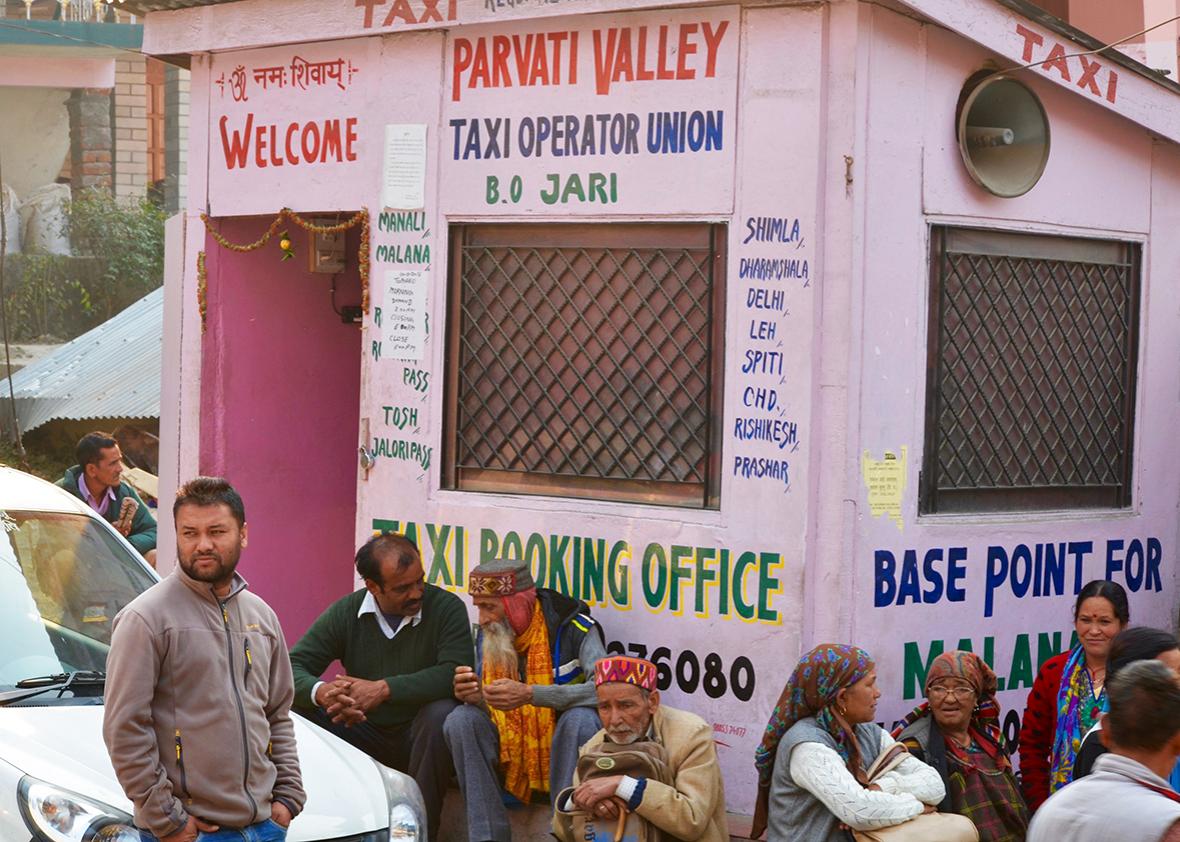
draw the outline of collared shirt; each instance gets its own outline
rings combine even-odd
[[[385,618],[384,613],[380,610],[375,598],[371,592],[367,592],[357,613],[358,618],[362,617],[367,614],[374,614],[379,627],[386,638],[391,640],[405,628],[418,625],[422,618],[422,611],[421,606],[416,614],[404,618],[396,629],[392,628]]]
[[[384,613],[380,610],[375,598],[371,592],[367,592],[357,613],[358,618],[362,617],[367,614],[374,614],[379,627],[386,638],[391,640],[404,629],[418,625],[422,619],[422,608],[420,607],[417,613],[407,617],[403,617],[401,622],[396,629],[392,628],[386,619]],[[312,686],[311,699],[314,706],[319,687],[325,682],[321,681]]]
[[[113,487],[107,486],[105,491],[100,500],[96,500],[90,491],[85,479],[85,474],[79,474],[78,485],[82,498],[87,504],[99,514],[105,517],[108,510],[116,498]]]

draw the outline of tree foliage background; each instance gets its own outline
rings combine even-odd
[[[131,203],[117,200],[109,191],[94,189],[80,192],[65,204],[65,231],[73,248],[73,256],[37,254],[7,255],[5,262],[5,296],[12,341],[30,341],[46,338],[67,340],[103,322],[162,284],[163,278],[165,212],[147,198]]]

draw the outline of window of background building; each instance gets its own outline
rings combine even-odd
[[[920,512],[970,512],[1128,507],[1131,503],[1132,453],[1140,291],[1140,247],[1129,243],[939,227],[933,228],[926,429]]]
[[[705,224],[519,225],[455,225],[451,230],[446,419],[444,437],[443,486],[463,490],[575,497],[704,508],[718,506],[722,377],[725,227]]]
[[[146,61],[146,103],[148,178],[148,184],[158,184],[166,178],[165,154],[166,150],[165,123],[165,63],[148,57]]]

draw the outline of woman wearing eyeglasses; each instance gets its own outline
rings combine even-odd
[[[970,652],[955,650],[941,655],[932,662],[925,684],[926,701],[901,721],[893,735],[917,757],[938,770],[946,788],[946,797],[938,808],[940,812],[954,812],[966,816],[975,824],[982,842],[1023,842],[1027,833],[1029,812],[1015,777],[999,724],[999,708],[995,698],[996,676],[984,661]]]

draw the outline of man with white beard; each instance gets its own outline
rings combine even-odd
[[[603,633],[585,603],[549,589],[536,587],[527,562],[496,560],[476,566],[468,576],[468,591],[478,612],[475,668],[457,666],[453,682],[454,695],[462,704],[449,714],[443,728],[466,804],[469,841],[474,842],[510,842],[511,836],[502,790],[525,804],[536,794],[557,793],[571,782],[580,746],[600,728],[593,679],[595,664],[606,655]]]
[[[554,817],[553,831],[562,842],[580,842],[567,815],[576,810],[602,823],[615,824],[621,810],[632,813],[670,838],[687,842],[729,842],[723,783],[711,727],[696,714],[660,705],[656,666],[649,661],[616,655],[599,661],[595,671],[599,715],[605,727],[585,744],[579,754],[598,757],[590,766],[593,772],[612,769],[610,751],[604,751],[604,743],[625,746],[655,743],[663,749],[669,783],[642,776],[597,774],[581,782],[575,774],[574,786]]]

